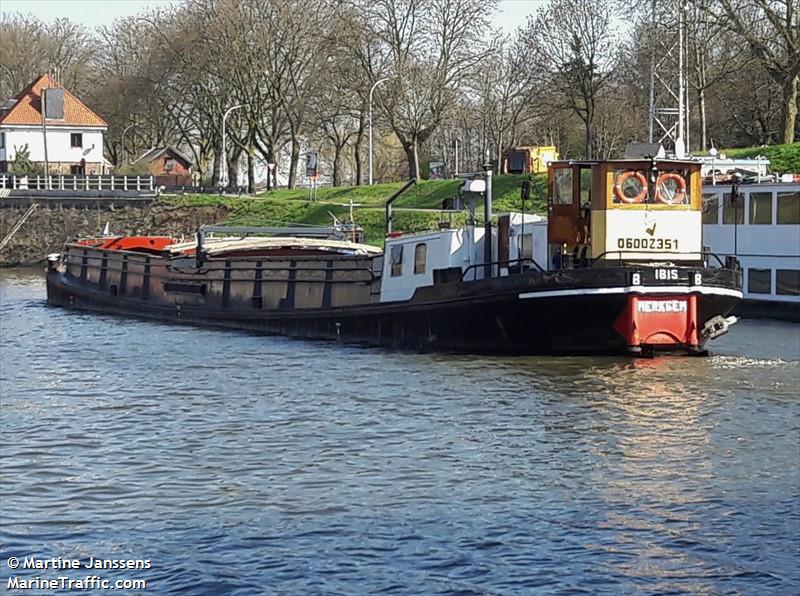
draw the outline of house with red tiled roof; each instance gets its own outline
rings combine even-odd
[[[109,126],[104,120],[49,75],[45,73],[33,81],[14,98],[0,106],[0,172],[11,171],[18,151],[27,147],[32,162],[44,166],[46,156],[50,174],[104,174],[108,168],[103,152],[103,135]]]

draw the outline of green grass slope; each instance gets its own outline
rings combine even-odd
[[[280,189],[252,197],[239,197],[199,195],[169,196],[159,199],[164,204],[178,206],[223,205],[231,211],[224,222],[208,222],[228,225],[261,226],[294,224],[331,225],[331,213],[344,222],[350,219],[350,199],[354,204],[353,213],[356,222],[364,227],[367,242],[378,245],[382,243],[384,226],[384,206],[387,199],[404,185],[403,181],[372,186],[336,187],[318,188],[316,201],[308,201],[308,189]],[[421,212],[415,209],[438,210],[445,199],[456,196],[461,180],[423,180],[407,190],[395,203],[396,210],[393,216],[395,230],[416,231],[436,228],[440,220],[451,220],[459,224],[465,221],[465,214],[441,214],[435,211]],[[494,212],[520,211],[520,186],[526,175],[494,176],[493,182]],[[526,211],[544,213],[546,176],[540,174],[533,177],[532,200],[526,203]],[[483,210],[480,206],[476,215],[481,218]]]

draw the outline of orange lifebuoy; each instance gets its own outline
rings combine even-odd
[[[683,176],[675,172],[662,173],[657,179],[656,198],[661,203],[668,204],[683,203],[686,196],[686,182]],[[671,197],[664,192],[664,183],[669,180],[674,180],[677,184],[677,189]]]
[[[614,187],[614,194],[621,202],[629,204],[641,203],[647,195],[647,178],[641,173],[635,170],[623,171],[616,177]],[[639,193],[633,197],[626,196],[623,191],[623,184],[631,177],[635,178],[639,182],[641,189]]]

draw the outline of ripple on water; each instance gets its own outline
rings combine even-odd
[[[151,558],[154,568],[137,574],[159,593],[356,593],[373,592],[465,594],[553,593],[795,593],[800,591],[800,443],[800,359],[797,326],[747,322],[734,327],[708,359],[514,358],[409,354],[73,313],[45,307],[41,276],[4,272],[0,284],[0,561],[10,556]]]

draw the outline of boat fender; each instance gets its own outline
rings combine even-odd
[[[686,183],[684,177],[675,172],[667,172],[661,174],[657,180],[657,184],[656,197],[659,202],[665,204],[680,204],[684,202],[686,195]],[[677,184],[677,191],[671,196],[667,193],[664,184],[669,180],[674,180]]]
[[[617,175],[614,186],[614,194],[622,203],[631,204],[641,203],[647,195],[647,180],[643,173],[633,170],[628,170]],[[623,184],[630,178],[634,178],[639,182],[641,189],[639,193],[633,197],[626,196],[623,191]]]

